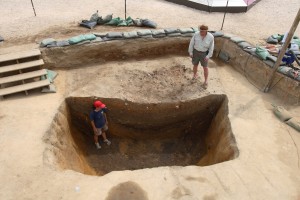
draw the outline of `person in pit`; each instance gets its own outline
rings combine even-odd
[[[104,142],[108,145],[112,144],[111,143],[107,138],[105,133],[108,129],[107,117],[106,116],[107,109],[105,104],[104,104],[100,101],[95,101],[94,104],[94,108],[92,112],[91,110],[90,117],[91,123],[94,133],[94,141],[97,148],[97,149],[101,149],[98,139],[99,136],[102,135]]]
[[[193,69],[193,81],[194,79],[195,81],[198,76],[198,72],[197,74],[198,68],[199,62],[200,62],[203,68],[204,72],[204,79],[203,87],[206,89],[208,85],[208,60],[212,57],[214,48],[214,36],[210,33],[208,31],[208,26],[204,25],[200,25],[202,26],[199,26],[199,31],[195,33],[190,42],[188,51],[189,55],[192,59]]]

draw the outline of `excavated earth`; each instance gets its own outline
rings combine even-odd
[[[125,70],[120,70],[114,75],[116,80],[120,81],[119,87],[126,97],[133,97],[132,100],[117,98],[110,98],[95,96],[70,96],[65,99],[54,119],[48,133],[45,137],[45,141],[50,144],[49,148],[56,156],[56,165],[63,169],[70,169],[87,174],[92,174],[102,175],[112,171],[129,170],[167,166],[210,165],[236,158],[239,153],[228,116],[228,100],[226,94],[210,94],[199,86],[200,82],[190,80],[191,70],[184,66],[175,64],[172,66],[155,68],[145,71],[139,69]],[[110,147],[101,142],[102,150],[97,150],[93,142],[93,136],[89,118],[89,113],[95,99],[99,99],[107,105],[108,109],[107,113],[109,128],[108,134],[112,142]],[[196,87],[203,96],[193,99],[181,99],[188,93],[193,93]],[[88,91],[95,91],[95,87],[87,83]],[[85,87],[78,89],[77,93],[83,93]],[[145,101],[150,99],[157,100],[153,102]]]

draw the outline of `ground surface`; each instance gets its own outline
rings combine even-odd
[[[101,15],[106,15],[112,13],[116,16],[124,17],[124,0],[116,0],[108,2],[88,0],[83,3],[79,0],[70,1],[56,0],[49,1],[37,0],[33,1],[36,9],[37,17],[34,16],[30,1],[22,2],[15,0],[2,0],[0,4],[0,11],[1,15],[0,22],[0,35],[4,37],[7,41],[1,47],[8,47],[17,44],[31,44],[40,41],[45,38],[51,37],[56,39],[67,38],[83,33],[92,32],[88,29],[78,27],[78,23],[83,19],[88,19],[97,9]],[[290,0],[286,3],[280,0],[262,0],[247,13],[237,14],[227,13],[223,30],[228,33],[232,33],[242,37],[253,44],[259,44],[264,43],[264,39],[275,33],[283,33],[289,30],[300,6],[299,0]],[[196,27],[200,24],[204,23],[208,25],[210,30],[220,30],[222,24],[224,13],[207,13],[161,0],[147,0],[143,1],[135,0],[127,0],[127,16],[134,18],[148,18],[158,22],[158,28],[175,27]],[[103,26],[98,26],[94,31],[101,32],[116,30],[120,31],[137,28],[114,28]],[[0,52],[12,51],[12,49],[0,49]],[[297,30],[297,35],[300,35],[300,26]],[[13,47],[14,50],[22,47]]]
[[[230,66],[210,63],[210,84],[207,92],[213,93],[222,90],[229,96],[229,115],[241,155],[235,160],[207,167],[164,167],[132,171],[113,172],[101,177],[84,175],[70,170],[61,171],[50,165],[45,165],[43,153],[46,145],[42,140],[59,106],[66,96],[82,94],[91,95],[95,86],[99,87],[98,95],[133,99],[135,90],[121,93],[123,87],[120,83],[120,77],[116,77],[115,72],[124,69],[130,69],[133,76],[136,69],[148,73],[152,72],[144,63],[136,63],[110,63],[100,66],[91,66],[86,68],[67,71],[58,70],[59,75],[55,82],[59,92],[52,94],[34,93],[27,97],[16,95],[0,103],[0,174],[1,180],[0,199],[116,199],[117,195],[139,199],[300,199],[300,174],[299,159],[300,133],[280,122],[271,111],[271,103],[283,104],[283,100],[260,92]],[[0,53],[9,52],[35,46],[34,42],[46,37],[64,38],[87,31],[76,26],[77,21],[87,17],[98,8],[103,13],[112,13],[123,16],[122,0],[104,4],[96,1],[88,1],[84,4],[80,1],[65,2],[57,1],[35,1],[38,17],[33,17],[30,3],[8,0],[0,2],[0,35],[9,40],[1,46]],[[280,0],[263,0],[246,14],[228,14],[225,23],[225,31],[239,35],[254,44],[260,43],[262,39],[273,33],[280,33],[289,29],[300,3],[296,0],[291,0],[283,4]],[[190,27],[203,22],[209,24],[212,30],[220,28],[223,14],[211,14],[156,0],[158,1],[129,1],[128,13],[133,17],[150,18],[158,22],[160,27]],[[194,98],[203,95],[200,79],[193,87],[188,85],[185,97]],[[165,67],[171,66],[172,58],[150,61],[138,61],[151,63],[153,70],[165,62]],[[298,105],[290,105],[286,107],[296,116],[300,117]],[[88,75],[94,75],[94,71],[98,71],[99,82],[89,82]],[[180,60],[180,64],[189,67],[190,60],[186,58],[174,58],[175,62]],[[109,30],[105,27],[97,30]],[[91,89],[90,83],[95,84]]]

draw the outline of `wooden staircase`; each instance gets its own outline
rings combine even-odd
[[[51,82],[47,78],[47,70],[40,68],[44,63],[42,59],[40,59],[41,51],[37,50],[26,51],[0,55],[0,99],[3,99],[5,95],[21,92],[25,92],[26,95],[28,95],[28,91],[34,89],[49,86]],[[44,76],[44,80],[39,79]],[[40,78],[37,80],[36,78]]]

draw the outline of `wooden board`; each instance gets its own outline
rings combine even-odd
[[[32,78],[39,77],[45,75],[47,75],[47,71],[46,69],[42,69],[40,70],[34,71],[32,72],[24,73],[16,75],[0,78],[0,84],[8,83],[24,80]]]
[[[36,49],[29,51],[16,52],[14,53],[4,54],[0,55],[0,62],[10,61],[12,60],[16,60],[24,58],[33,57],[33,56],[37,56],[41,55],[41,54],[40,50]]]
[[[48,79],[43,80],[30,83],[28,83],[21,85],[10,87],[2,89],[0,89],[0,96],[2,96],[15,93],[29,90],[46,86],[50,85],[50,83]]]
[[[34,67],[40,66],[44,64],[43,60],[41,59],[39,60],[38,60],[27,62],[16,64],[6,66],[2,67],[0,67],[0,73],[9,72],[18,70],[23,69]]]

